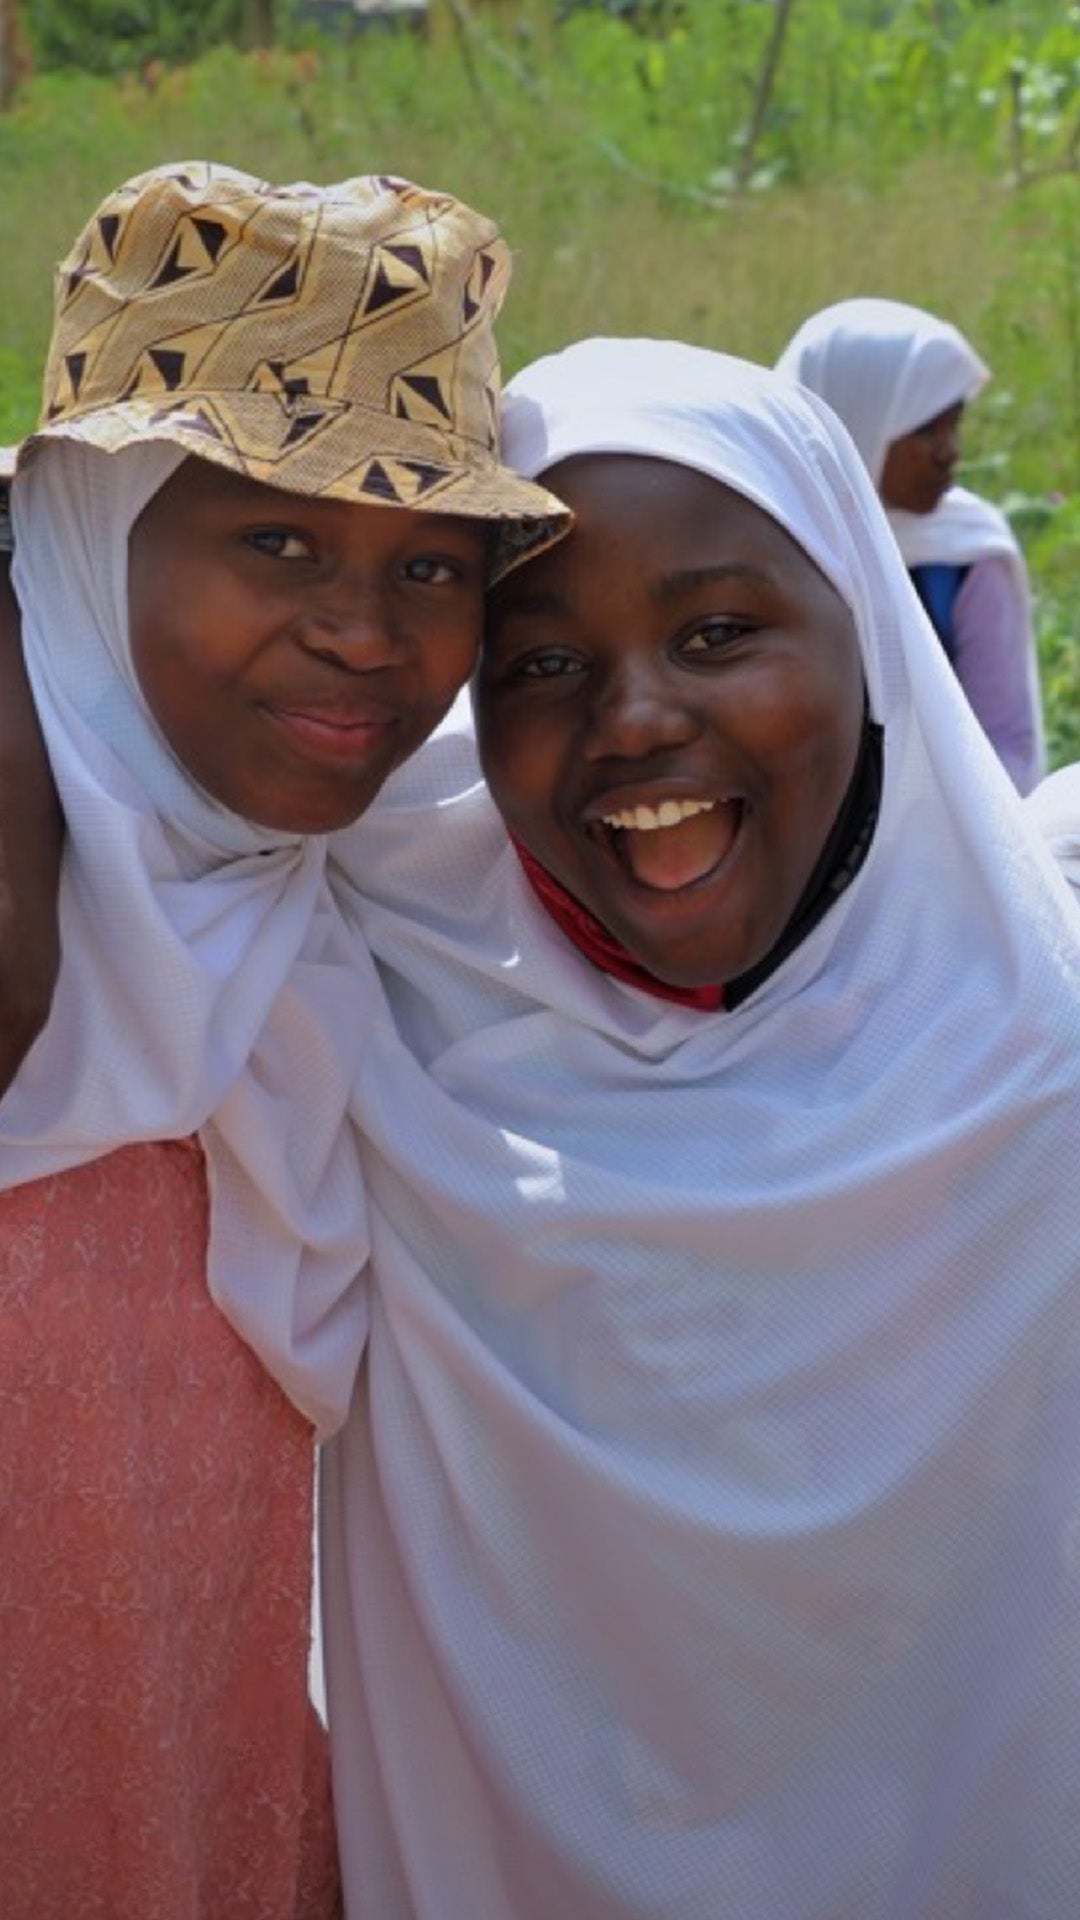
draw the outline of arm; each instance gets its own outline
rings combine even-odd
[[[57,902],[63,835],[63,822],[22,658],[17,607],[9,583],[9,555],[0,552],[0,1094],[4,1093],[48,1016],[60,960]]]
[[[975,562],[961,588],[954,607],[955,669],[970,705],[1021,795],[1033,789],[1044,771],[1038,682],[1029,614],[1023,584],[1009,558],[994,555]]]

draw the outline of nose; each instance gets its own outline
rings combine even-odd
[[[306,650],[349,672],[369,672],[400,663],[407,642],[392,595],[372,585],[345,584],[319,593],[305,613],[300,638]]]
[[[961,448],[959,427],[955,424],[949,424],[942,427],[935,437],[934,453],[937,464],[942,468],[951,469],[958,464]]]
[[[606,758],[641,759],[686,744],[697,735],[699,723],[690,688],[681,686],[663,662],[642,662],[623,659],[607,673],[598,689],[590,710],[583,749],[586,757],[596,762]]]

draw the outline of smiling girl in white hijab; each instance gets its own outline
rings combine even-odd
[[[354,902],[383,974],[388,1004],[364,1038],[358,1085],[373,1252],[369,1344],[351,1419],[324,1456],[324,1565],[335,1795],[350,1920],[1074,1920],[1080,1876],[1080,1257],[1074,1196],[1080,1131],[1080,961],[1068,893],[1033,837],[919,606],[862,465],[828,412],[772,374],[701,350],[655,342],[589,341],[530,368],[509,389],[505,447],[524,474],[557,472],[579,527],[498,603],[479,699],[490,774],[533,866],[527,876],[479,776],[466,716],[424,749],[340,850],[368,897]],[[692,913],[694,885],[747,908],[768,903],[767,859],[802,848],[784,888],[810,860],[794,798],[817,820],[823,803],[801,760],[750,752],[747,700],[722,713],[713,672],[755,675],[766,729],[792,718],[776,660],[794,636],[848,662],[842,733],[857,803],[759,963],[723,918],[702,939],[744,977],[698,996],[692,960],[664,958],[665,917]],[[623,825],[578,820],[581,774],[523,806],[535,735],[557,731],[581,701],[623,738],[580,748],[594,800],[608,761],[623,761]],[[605,518],[584,470],[636,484],[635,463],[651,465],[670,562]],[[704,739],[659,689],[684,668],[707,677],[717,793],[682,775]],[[592,625],[588,555],[606,529],[619,625]],[[645,794],[694,790],[713,825],[645,819]],[[717,834],[718,866],[683,888],[676,835]],[[555,874],[547,896],[537,860],[566,838],[581,854],[579,897]],[[631,928],[596,927],[589,903],[607,888]],[[673,505],[690,491],[699,511],[687,553]],[[615,837],[663,840],[674,850],[611,854]],[[803,634],[801,581],[820,608]]]
[[[812,315],[797,331],[778,360],[777,369],[821,396],[846,425],[883,500],[902,553],[975,713],[1019,790],[1027,794],[1046,768],[1027,569],[1010,526],[1001,511],[969,490],[951,483],[959,455],[959,429],[963,408],[989,380],[989,370],[955,327],[916,307],[886,299],[862,298],[841,301]]]

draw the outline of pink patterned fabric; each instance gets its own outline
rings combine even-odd
[[[206,1292],[207,1191],[201,1149],[192,1141],[125,1148],[84,1167],[0,1195],[0,1911],[20,1920],[331,1920],[340,1910],[322,1730],[308,1702],[313,1459],[311,1431],[218,1312]]]

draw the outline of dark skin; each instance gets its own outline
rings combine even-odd
[[[59,968],[60,948],[57,900],[64,825],[22,657],[18,612],[9,580],[10,557],[0,556],[0,738],[0,1093],[4,1093],[48,1017]]]
[[[879,486],[881,497],[887,506],[921,514],[932,512],[953,482],[961,451],[961,433],[964,405],[961,400],[911,432],[892,442],[888,448]]]
[[[390,772],[414,751],[442,718],[474,663],[483,610],[487,534],[476,521],[413,510],[288,494],[198,459],[186,460],[143,510],[131,532],[128,551],[128,620],[132,662],[144,700],[173,754],[203,791],[240,817],[288,833],[320,834],[344,828],[364,812]]]
[[[297,833],[325,833],[345,826],[365,810],[386,777],[436,725],[470,670],[480,627],[488,535],[479,522],[284,494],[190,459],[152,500],[131,533],[129,574],[132,658],[148,705],[169,745],[214,799],[262,824]],[[64,825],[22,657],[17,609],[3,558],[0,567],[0,1094],[4,1094],[49,1014],[60,958],[57,900]]]
[[[851,779],[863,726],[864,692],[857,635],[848,609],[802,549],[767,515],[716,481],[683,466],[635,455],[588,455],[553,467],[546,481],[575,512],[575,527],[563,542],[513,572],[493,591],[477,687],[477,729],[481,760],[495,804],[518,841],[654,976],[680,988],[726,983],[758,965],[779,939],[805,889]]]

